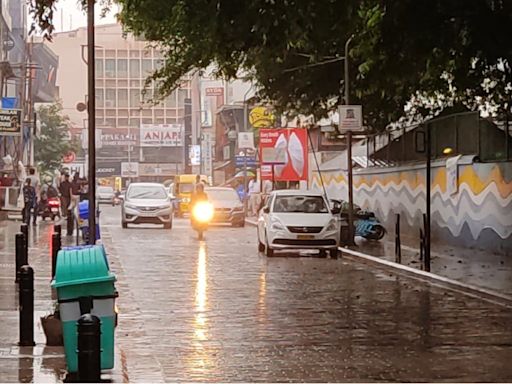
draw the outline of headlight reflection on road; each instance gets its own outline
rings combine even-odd
[[[206,311],[208,306],[207,285],[208,276],[207,267],[207,260],[206,246],[204,241],[200,242],[197,263],[196,279],[195,300],[195,312],[193,324],[193,333],[191,354],[187,358],[187,364],[192,374],[198,377],[208,377],[209,374],[216,371],[217,364],[214,351],[211,350],[211,346],[208,343],[209,339],[208,326],[208,319]]]

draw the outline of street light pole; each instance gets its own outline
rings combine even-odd
[[[354,245],[354,216],[353,193],[353,177],[352,154],[352,131],[347,131],[347,163],[348,171],[347,169],[348,179],[348,200],[349,204],[348,211],[348,245]],[[345,47],[344,74],[344,99],[346,105],[350,105],[349,98],[349,58],[348,53],[349,45],[355,35],[351,35],[346,42]]]
[[[89,179],[89,244],[94,245],[96,242],[96,153],[95,144],[96,140],[95,123],[95,41],[94,12],[95,0],[87,0],[87,20],[88,68],[88,118],[89,122],[88,131]]]

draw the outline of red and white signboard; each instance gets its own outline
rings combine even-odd
[[[261,180],[287,181],[294,181],[307,180],[308,176],[308,138],[306,129],[300,128],[289,128],[285,129],[260,129],[260,144]]]
[[[208,96],[223,96],[224,92],[224,89],[221,87],[207,87],[209,88],[205,88],[205,95]]]
[[[183,126],[180,124],[142,124],[140,130],[140,147],[172,147],[183,146]]]

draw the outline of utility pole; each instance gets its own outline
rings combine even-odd
[[[347,162],[348,172],[347,170],[348,178],[348,198],[349,202],[348,213],[348,220],[349,232],[348,245],[354,245],[354,217],[353,194],[353,175],[352,152],[352,133],[349,129],[347,133]],[[346,105],[350,104],[349,98],[350,94],[349,91],[349,60],[348,51],[349,45],[354,36],[353,35],[346,41],[345,48],[344,73],[344,99]]]
[[[96,142],[95,111],[95,38],[94,13],[95,0],[87,0],[87,30],[88,66],[88,101],[87,105],[88,109],[88,137],[89,193],[89,244],[94,245],[96,242],[96,150],[95,146]]]

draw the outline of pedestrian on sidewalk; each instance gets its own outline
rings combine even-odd
[[[61,197],[61,207],[62,217],[65,218],[68,216],[68,212],[71,201],[71,183],[69,180],[69,174],[66,173],[64,176],[64,180],[60,182],[59,190]]]
[[[32,188],[33,187],[35,192],[33,204],[33,224],[36,225],[37,219],[37,211],[38,202],[40,199],[40,184],[38,176],[36,176],[35,168],[31,167],[29,169],[29,175],[27,176],[27,180],[30,180],[30,184]]]
[[[254,177],[249,181],[248,188],[248,197],[249,195],[248,208],[249,214],[252,216],[257,216],[260,203],[261,196],[260,189],[260,183],[257,178],[258,177]]]
[[[37,214],[36,203],[36,192],[35,188],[31,184],[31,178],[27,177],[23,190],[24,207],[22,213],[22,219],[25,224],[30,225],[30,219],[32,209],[34,214],[33,220],[34,226],[36,223]]]

